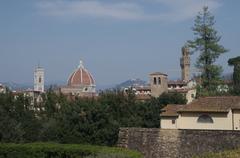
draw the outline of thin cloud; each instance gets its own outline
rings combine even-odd
[[[107,1],[101,0],[53,0],[43,0],[37,4],[38,9],[44,14],[49,16],[68,17],[86,17],[103,18],[108,18],[120,20],[147,20],[170,21],[183,21],[191,18],[195,16],[201,9],[206,4],[211,10],[215,10],[221,6],[220,2],[216,0],[209,0],[205,2],[201,0],[127,0],[115,1],[111,0]],[[154,13],[150,12],[151,8],[144,4],[153,4],[158,7],[159,5],[159,11]],[[162,10],[163,7],[167,9]]]

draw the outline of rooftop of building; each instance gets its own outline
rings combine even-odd
[[[184,105],[170,104],[168,104],[168,105],[164,107],[161,111],[162,111],[161,115],[162,117],[166,116],[171,117],[177,117],[178,115],[177,111],[181,109],[181,107],[182,109]]]
[[[81,60],[80,63],[78,67],[70,76],[68,80],[68,86],[72,86],[89,85],[95,85],[95,81],[93,77],[89,71],[83,66],[83,62]]]
[[[178,113],[189,112],[199,112],[203,113],[207,112],[218,113],[226,113],[230,111],[228,110],[240,110],[240,96],[217,96],[215,97],[206,97],[200,98],[196,100],[189,104],[185,105],[180,105],[170,104],[163,108],[162,111],[161,115],[162,117],[166,116],[171,117],[176,117],[180,114]]]
[[[186,84],[190,82],[191,81],[177,80],[169,80],[168,83],[168,85],[188,85]]]
[[[217,112],[227,112],[231,109],[240,109],[240,96],[217,96],[215,97],[206,97],[200,98],[187,105],[186,105],[182,108],[177,111],[179,112]]]
[[[154,72],[148,75],[151,75],[149,76],[158,75],[162,75],[167,76],[169,75],[159,72]]]

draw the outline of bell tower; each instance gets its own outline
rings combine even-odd
[[[188,49],[185,45],[183,48],[182,46],[182,57],[180,59],[181,72],[182,76],[182,80],[185,81],[189,81],[190,79],[190,58],[189,47]]]
[[[167,75],[159,72],[154,72],[156,73],[151,73],[150,76],[150,84],[151,92],[151,96],[155,97],[159,97],[162,93],[168,92],[168,86],[167,81],[168,83]]]
[[[44,69],[41,67],[39,66],[35,69],[34,74],[34,91],[43,92],[44,92]]]

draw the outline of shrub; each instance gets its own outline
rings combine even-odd
[[[97,146],[88,145],[66,144],[44,143],[31,143],[27,144],[0,144],[0,158],[142,158],[141,154],[135,151],[132,151],[125,149],[113,147],[109,147]]]

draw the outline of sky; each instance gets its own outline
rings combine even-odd
[[[240,55],[240,46],[239,42],[240,32],[239,8],[240,4],[240,0],[132,0],[0,0],[0,82],[33,83],[33,72],[35,67],[39,64],[45,69],[45,79],[47,83],[52,83],[66,82],[70,74],[77,68],[80,60],[83,60],[85,68],[89,70],[94,77],[97,85],[109,85],[119,83],[128,79],[139,78],[147,81],[149,73],[157,71],[168,74],[170,79],[175,79],[180,78],[180,71],[179,60],[181,53],[181,47],[189,40],[195,39],[191,29],[194,23],[194,19],[203,6],[207,5],[214,16],[216,21],[215,28],[222,37],[220,43],[230,51],[222,56],[216,61],[224,68],[224,73],[232,72],[232,68],[227,65],[227,59]],[[198,54],[194,54],[191,58],[192,68],[194,74],[194,64]]]

